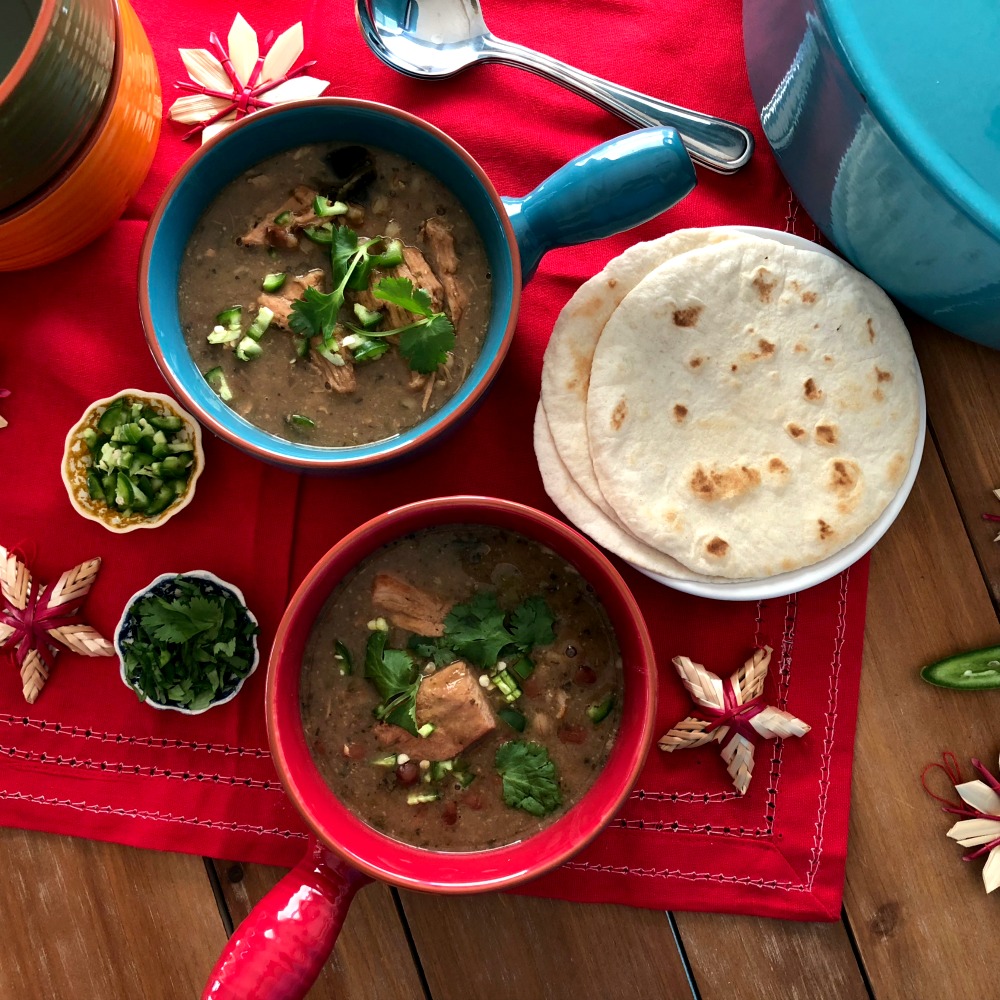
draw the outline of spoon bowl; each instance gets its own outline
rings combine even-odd
[[[520,67],[559,84],[611,111],[637,127],[666,126],[676,129],[692,161],[724,175],[741,169],[753,155],[754,139],[748,129],[720,118],[687,109],[615,84],[523,46],[500,39],[489,31],[477,0],[421,0],[419,5],[409,0],[356,0],[357,21],[367,45],[382,62],[406,76],[423,79],[446,79],[478,63],[492,62]]]
[[[370,12],[367,0],[358,0],[357,9],[358,22],[367,44],[382,61],[402,74],[419,79],[447,79],[481,61],[490,34],[480,11],[471,4],[467,5],[467,15],[460,19],[446,16],[450,5],[433,5],[428,9],[421,8],[419,23],[405,13],[411,5],[380,1],[376,10]],[[392,15],[397,8],[405,8],[400,20]]]

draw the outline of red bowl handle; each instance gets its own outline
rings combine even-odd
[[[304,858],[266,894],[234,932],[213,970],[201,1000],[302,1000],[314,982],[333,949],[355,892],[372,879],[349,866],[315,840]]]

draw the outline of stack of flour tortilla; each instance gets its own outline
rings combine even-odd
[[[845,263],[826,254],[727,229],[683,230],[629,249],[581,287],[561,312],[546,352],[535,429],[535,450],[547,493],[568,518],[600,544],[642,569],[673,579],[762,579],[817,563],[849,544],[877,519],[898,490],[908,470],[919,429],[919,374],[909,335],[892,302],[879,287]]]

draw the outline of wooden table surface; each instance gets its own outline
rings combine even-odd
[[[980,513],[1000,509],[990,490],[1000,485],[1000,355],[909,318],[928,394],[929,432],[919,477],[904,511],[873,553],[854,774],[848,862],[842,920],[821,924],[565,903],[504,895],[443,898],[372,885],[358,895],[332,959],[309,995],[312,1000],[469,1000],[473,998],[653,998],[717,1000],[950,1000],[1000,997],[994,962],[999,899],[985,896],[980,862],[962,864],[960,848],[944,836],[951,821],[921,789],[920,771],[946,748],[955,751],[967,772],[970,755],[995,766],[1000,745],[997,721],[1000,693],[961,694],[930,688],[918,679],[919,666],[953,652],[999,642],[1000,548]],[[230,929],[283,873],[275,869],[10,830],[0,830],[0,1000],[185,1000],[198,997]]]

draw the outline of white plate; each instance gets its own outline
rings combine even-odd
[[[828,558],[794,571],[759,579],[732,581],[706,576],[695,579],[674,578],[650,571],[630,563],[638,571],[664,585],[685,593],[722,600],[747,601],[785,596],[810,588],[836,576],[867,554],[885,533],[898,515],[912,488],[920,465],[926,433],[926,402],[921,375],[917,365],[918,413],[918,429],[913,452],[905,477],[898,490],[881,515],[855,540]],[[743,233],[777,241],[793,247],[818,252],[841,261],[839,256],[824,247],[796,235],[761,227],[723,226],[719,230]]]

